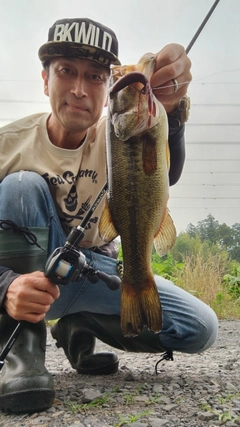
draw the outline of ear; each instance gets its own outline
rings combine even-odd
[[[49,96],[48,83],[48,77],[46,72],[43,68],[42,72],[42,76],[44,83],[44,94],[48,96]]]

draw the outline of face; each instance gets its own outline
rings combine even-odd
[[[103,108],[106,105],[109,73],[108,69],[88,60],[76,58],[67,58],[61,57],[50,62],[49,71],[43,70],[42,74],[44,81],[44,92],[49,98],[52,110],[51,121],[52,127],[58,131],[59,127],[66,132],[83,133],[91,126],[98,121],[101,116]]]

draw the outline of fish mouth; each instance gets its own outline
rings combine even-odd
[[[110,87],[109,94],[110,100],[114,100],[114,95],[118,93],[129,86],[133,86],[139,93],[139,96],[143,95],[146,97],[148,106],[148,124],[150,127],[151,120],[151,116],[156,117],[156,105],[154,101],[154,97],[150,83],[150,82],[146,75],[142,73],[137,71],[133,71],[126,74],[121,77]],[[134,86],[134,83],[140,83],[144,86],[140,89]],[[137,113],[139,116],[139,102],[138,104],[137,109]],[[122,109],[119,113],[124,114]],[[129,107],[126,107],[127,111]]]
[[[134,71],[135,72],[126,73],[128,74],[124,75],[115,82],[111,87],[109,91],[110,100],[117,92],[118,92],[130,85],[134,84],[135,83],[141,83],[143,84],[143,88],[141,91],[142,93],[146,93],[146,87],[151,85],[150,84],[148,79],[143,73]]]

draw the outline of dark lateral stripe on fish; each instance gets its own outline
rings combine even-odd
[[[138,72],[130,72],[123,76],[111,87],[109,92],[110,96],[110,97],[116,93],[120,91],[126,87],[134,83],[142,83],[144,86],[145,87],[148,82],[148,80],[146,76],[142,73]]]

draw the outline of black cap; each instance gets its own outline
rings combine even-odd
[[[77,18],[75,19],[62,19],[55,22],[49,30],[48,37],[48,42],[40,47],[38,55],[43,64],[52,59],[58,57],[77,57],[94,61],[109,68],[112,64],[117,65],[121,64],[118,58],[118,41],[114,32],[109,28],[97,22],[87,18]]]

